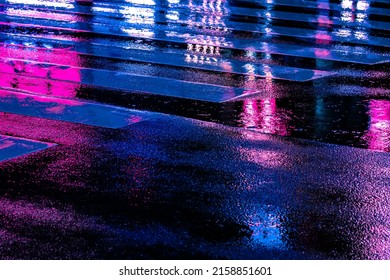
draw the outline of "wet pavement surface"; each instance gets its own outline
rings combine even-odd
[[[390,88],[389,84],[390,40],[389,1],[233,0],[229,1],[205,0],[127,0],[80,2],[69,0],[1,0],[0,6],[0,259],[390,259]]]

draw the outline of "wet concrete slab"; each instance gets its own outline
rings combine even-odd
[[[21,156],[33,153],[42,150],[55,146],[55,144],[42,142],[31,140],[21,138],[17,138],[9,136],[4,135],[0,135],[0,162],[12,159]]]
[[[81,101],[71,100],[28,94],[19,92],[0,90],[0,112],[4,112],[29,116],[33,116],[43,118],[83,124],[111,128],[118,128],[137,123],[150,117],[151,114],[144,112],[116,107],[100,104],[89,103]]]
[[[85,56],[87,60],[91,56],[96,59],[103,58],[120,59],[129,62],[153,63],[165,66],[180,67],[185,69],[197,69],[222,73],[238,74],[260,78],[266,78],[272,76],[272,79],[301,82],[305,82],[333,75],[334,73],[328,71],[324,71],[282,66],[277,66],[264,64],[243,62],[238,60],[217,58],[210,56],[206,54],[201,58],[184,51],[174,51],[168,52],[161,56],[158,52],[143,50],[116,48],[97,44],[83,43],[65,43],[52,40],[47,40],[40,38],[35,38],[29,41],[38,45],[44,43],[49,44],[54,48],[50,51],[43,47],[35,47],[16,44],[18,37],[12,39],[13,44],[0,44],[0,53],[13,60],[30,61],[25,58],[34,57],[34,61],[65,66],[79,66],[79,60],[69,61],[64,60],[62,48],[68,48],[67,53],[81,59]]]

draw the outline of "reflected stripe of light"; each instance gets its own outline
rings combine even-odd
[[[30,18],[47,19],[53,20],[70,21],[75,21],[75,16],[73,15],[68,15],[66,14],[42,12],[34,10],[23,10],[11,8],[8,8],[6,11],[7,15],[11,16],[26,17]]]
[[[390,151],[390,101],[384,100],[371,100],[369,104],[369,112],[370,120],[369,127],[367,135],[369,140],[368,141],[369,148],[372,149],[386,151]]]
[[[52,7],[65,8],[71,9],[74,8],[74,5],[65,0],[66,1],[58,1],[60,0],[54,1],[49,1],[31,0],[6,0],[8,3],[13,4],[24,4],[35,5]]]
[[[139,36],[143,37],[152,38],[154,37],[154,32],[149,29],[145,29],[127,28],[123,27],[122,26],[121,31],[131,36],[135,36],[133,37]]]
[[[126,20],[126,22],[133,23],[137,23],[154,24],[155,21],[154,16],[154,10],[152,9],[147,8],[127,7],[123,7],[123,8],[119,10],[119,12]]]
[[[244,127],[250,128],[251,127],[257,127],[258,125],[259,115],[259,111],[258,106],[256,100],[246,99],[244,101],[244,115],[242,120]]]
[[[113,13],[117,13],[117,10],[111,8],[103,7],[94,6],[93,8],[92,6],[92,11],[95,12],[110,13],[115,14]]]
[[[277,130],[277,126],[273,118],[276,112],[276,100],[274,99],[265,99],[260,101],[262,106],[262,113],[263,117],[262,126],[262,131],[266,133],[275,133]]]
[[[148,5],[154,5],[156,4],[154,0],[125,0],[126,3],[138,4],[143,5],[141,4]]]
[[[357,13],[356,18],[357,16],[356,21],[359,22],[364,22],[367,18],[367,14],[359,13]]]

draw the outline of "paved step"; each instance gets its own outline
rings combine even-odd
[[[56,145],[52,143],[47,143],[26,139],[13,137],[0,134],[0,162],[16,158],[17,157],[29,154],[49,148]]]
[[[291,81],[304,82],[309,81],[334,74],[330,72],[307,69],[269,65],[222,58],[210,56],[206,54],[199,55],[193,54],[183,51],[178,51],[170,53],[166,53],[162,57],[158,52],[142,50],[122,49],[82,42],[63,44],[60,46],[50,39],[51,49],[40,47],[27,46],[12,44],[0,44],[0,53],[3,57],[19,59],[27,59],[36,62],[43,62],[54,63],[66,66],[71,66],[78,67],[82,66],[80,59],[84,57],[87,59],[92,57],[97,59],[102,58],[120,59],[129,62],[138,62],[159,64],[165,66],[182,67],[185,69],[197,69],[217,72],[218,73],[232,73],[263,78],[268,78]],[[127,72],[125,67],[118,65],[118,72]],[[112,68],[112,65],[102,65],[107,67]],[[34,42],[39,43],[39,39]]]
[[[0,90],[0,112],[4,112],[22,115],[62,121],[95,126],[115,129],[140,122],[150,118],[150,114],[144,112],[117,107],[80,101],[29,94],[7,90]]]

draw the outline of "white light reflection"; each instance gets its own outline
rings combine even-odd
[[[153,0],[125,0],[125,2],[135,4],[141,4],[153,6],[156,5],[155,1]]]
[[[74,8],[74,5],[68,0],[47,1],[42,0],[7,0],[5,1],[11,4],[24,4],[35,5],[60,8],[65,8],[70,9]]]
[[[342,0],[341,5],[343,9],[352,9],[353,5],[353,1],[351,0]]]
[[[146,8],[128,7],[124,6],[119,11],[121,14],[126,20],[126,22],[131,23],[136,23],[149,24],[153,25],[155,22],[155,11],[154,9]]]
[[[357,10],[363,11],[367,11],[369,8],[370,4],[366,1],[358,1],[357,4]]]
[[[354,22],[354,20],[353,13],[350,11],[342,11],[341,14],[341,20],[345,22]]]

